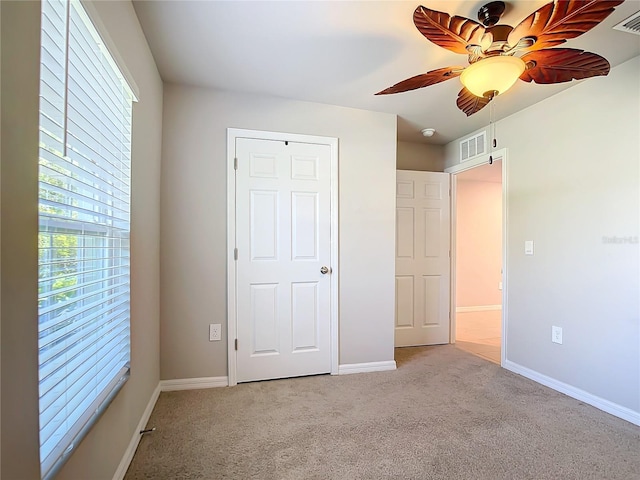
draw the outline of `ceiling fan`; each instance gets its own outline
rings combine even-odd
[[[414,11],[413,20],[416,27],[428,40],[448,50],[468,56],[468,66],[453,66],[436,69],[407,79],[377,93],[376,95],[399,93],[433,85],[459,76],[464,87],[458,94],[457,105],[468,117],[487,105],[492,99],[508,90],[519,78],[524,81],[545,84],[559,83],[596,76],[607,76],[611,66],[606,59],[596,54],[577,49],[565,48],[547,48],[557,46],[590,30],[611,14],[625,0],[558,0],[547,4],[535,11],[515,27],[498,24],[506,6],[504,1],[492,1],[479,9],[478,18],[482,23],[460,16],[454,16],[420,6]]]

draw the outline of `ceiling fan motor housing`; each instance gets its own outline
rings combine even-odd
[[[498,54],[504,52],[508,47],[508,39],[509,35],[513,29],[513,27],[506,25],[497,25],[488,27],[482,41],[484,47],[485,42],[490,43],[490,45],[484,48],[485,54],[490,55]]]
[[[506,6],[504,1],[493,1],[486,4],[481,7],[478,12],[478,19],[485,27],[489,27],[497,24],[505,10]]]

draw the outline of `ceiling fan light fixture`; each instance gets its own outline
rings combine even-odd
[[[460,76],[461,83],[473,94],[478,97],[491,97],[502,94],[512,87],[524,71],[526,66],[524,61],[520,57],[497,55],[477,61],[465,69]]]
[[[400,93],[435,85],[459,76],[464,87],[458,94],[456,104],[460,110],[468,116],[477,113],[492,101],[496,96],[506,92],[518,80],[540,84],[553,84],[606,75],[610,72],[610,62],[597,54],[578,49],[566,48],[552,48],[589,31],[608,17],[624,0],[552,0],[536,10],[514,27],[510,25],[500,24],[501,17],[507,7],[504,1],[492,1],[481,8],[477,15],[482,24],[468,18],[419,6],[413,12],[413,22],[419,32],[430,42],[452,52],[466,56],[470,65],[466,68],[458,65],[435,69],[406,79],[376,94],[381,95]]]

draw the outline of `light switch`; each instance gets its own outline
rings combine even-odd
[[[528,240],[526,241],[525,242],[525,255],[533,255],[534,253],[534,243],[532,240]]]

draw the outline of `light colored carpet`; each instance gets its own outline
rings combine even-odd
[[[478,357],[450,346],[396,349],[397,371],[341,376],[320,376],[245,384],[229,388],[162,393],[149,422],[158,431],[143,437],[125,479],[472,479],[476,480],[563,479],[640,479],[640,428],[505,370]]]

